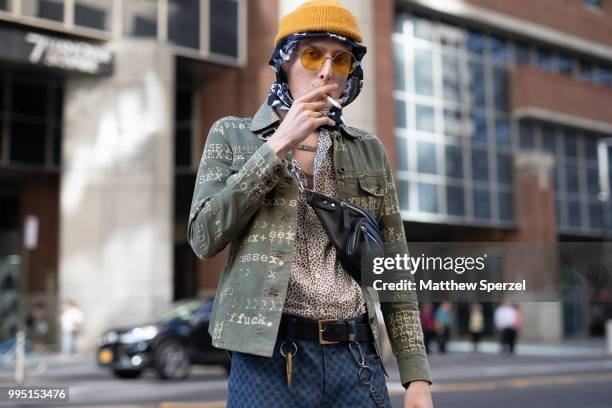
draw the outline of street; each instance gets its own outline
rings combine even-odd
[[[447,355],[431,354],[430,359],[434,380],[432,391],[435,408],[451,407],[468,408],[497,406],[507,408],[544,407],[567,408],[571,407],[610,408],[612,399],[612,357],[604,354],[600,344],[576,345],[520,345],[516,356],[498,355],[494,343],[483,343],[483,353],[470,353],[467,343],[453,342]],[[68,386],[70,390],[70,406],[157,407],[170,408],[225,407],[227,377],[222,367],[194,367],[189,380],[171,382],[159,380],[151,370],[137,380],[118,380],[111,373],[96,366],[92,355],[83,354],[72,360],[62,362],[57,357],[48,357],[37,362],[30,357],[26,385]],[[393,407],[402,407],[402,390],[396,367],[389,365],[390,376],[387,381]],[[4,366],[0,371],[0,385],[10,385],[12,380],[10,368]],[[46,366],[36,368],[42,361]]]

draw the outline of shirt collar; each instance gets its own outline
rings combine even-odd
[[[267,104],[267,102],[264,102],[255,114],[250,125],[249,130],[256,133],[260,132],[260,131],[270,127],[280,121],[280,118],[274,109]],[[344,124],[340,124],[338,127],[347,135],[353,138],[360,136],[355,130]]]

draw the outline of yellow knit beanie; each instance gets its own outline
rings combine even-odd
[[[357,19],[353,14],[336,0],[313,0],[303,4],[292,12],[283,17],[279,25],[279,31],[274,40],[275,47],[281,39],[289,35],[302,32],[313,31],[321,31],[333,33],[348,37],[359,43],[363,42]]]

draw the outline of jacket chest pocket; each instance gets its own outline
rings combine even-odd
[[[385,180],[384,176],[363,175],[356,177],[356,195],[355,200],[351,200],[356,204],[371,212],[377,218],[379,218],[381,214],[386,192],[385,185]]]

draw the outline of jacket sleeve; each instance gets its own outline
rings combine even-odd
[[[230,117],[219,119],[213,126],[208,135],[198,170],[188,224],[188,241],[197,256],[205,260],[217,254],[246,227],[251,217],[260,207],[266,194],[275,187],[284,171],[283,161],[272,151],[267,143],[261,144],[249,159],[240,166],[233,165],[235,158],[234,146],[229,142],[228,132],[249,132],[245,129],[237,131],[233,126],[224,126],[233,121],[243,125],[241,119]]]
[[[390,343],[399,368],[401,382],[406,388],[409,382],[417,380],[424,380],[431,383],[432,379],[424,344],[416,293],[412,291],[402,291],[386,292],[381,300],[381,309]],[[399,207],[399,203],[389,159],[381,142],[381,147],[384,163],[386,186],[386,190],[380,223],[381,231],[385,247],[385,256],[394,256],[398,254],[409,254]],[[403,279],[413,280],[413,276],[406,271],[385,271],[385,274]]]

